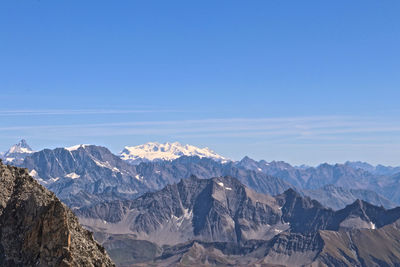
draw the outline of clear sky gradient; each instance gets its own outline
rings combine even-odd
[[[319,1],[280,1],[276,0],[244,1],[229,0],[195,1],[141,1],[5,0],[0,2],[0,152],[24,137],[36,149],[59,147],[82,143],[89,143],[107,146],[116,154],[126,145],[136,145],[150,141],[175,141],[209,147],[228,158],[239,159],[246,155],[256,159],[283,160],[296,164],[313,164],[357,160],[400,166],[400,1]]]

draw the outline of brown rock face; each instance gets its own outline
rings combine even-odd
[[[28,173],[27,169],[18,168],[4,165],[0,162],[0,266],[114,266],[103,247],[94,241],[91,233],[80,226],[76,217],[55,195],[36,182]]]

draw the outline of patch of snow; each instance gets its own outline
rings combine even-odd
[[[191,209],[189,213],[189,211],[188,207],[187,209],[183,209],[183,215],[179,217],[177,217],[173,215],[172,216],[173,220],[174,218],[176,222],[176,224],[179,228],[185,220],[189,220],[192,219],[193,215],[193,211]]]
[[[128,194],[137,194],[138,192],[138,191],[133,189],[133,190],[128,188],[128,189],[123,190],[119,189],[118,190],[119,193]]]
[[[257,168],[258,171],[262,171],[262,169],[261,168]]]
[[[371,229],[376,229],[376,225],[372,222],[370,222],[370,225]]]
[[[38,174],[36,170],[34,169],[30,171],[29,174],[30,176],[34,177],[38,177]]]
[[[65,176],[65,177],[73,179],[77,179],[80,178],[80,175],[77,174],[73,172],[71,173],[70,173],[66,175]]]
[[[227,163],[228,159],[217,154],[213,151],[208,148],[200,148],[190,145],[183,145],[177,142],[160,144],[156,142],[150,142],[145,144],[137,146],[126,146],[122,152],[120,153],[120,157],[124,160],[133,161],[143,159],[151,161],[158,160],[173,160],[178,158],[182,156],[197,156],[201,158],[205,157],[207,158],[211,158],[215,160]]]
[[[34,153],[33,151],[27,148],[20,147],[16,146],[13,146],[13,148],[12,146],[8,152],[9,153],[24,153],[29,154]]]
[[[61,178],[57,177],[55,178],[51,178],[51,180],[50,178],[51,182],[55,182],[59,180]]]
[[[189,209],[183,209],[184,213],[183,217],[186,219],[191,219],[193,214],[192,215],[192,211],[189,212]]]
[[[41,178],[37,177],[36,180],[40,182],[39,183],[44,185],[49,183]]]
[[[111,169],[111,167],[109,163],[107,162],[101,162],[97,160],[92,158],[92,159],[95,163],[97,165],[100,167],[107,168]]]
[[[143,176],[141,176],[137,174],[135,177],[137,180],[142,181],[143,180]]]
[[[79,145],[72,146],[70,147],[66,147],[65,149],[71,152],[74,151],[78,150],[80,148],[86,148],[86,147],[91,145],[86,144],[81,144]]]
[[[226,190],[232,191],[231,190],[233,189],[229,187],[225,187],[224,183],[220,182],[216,182],[217,184],[218,185],[222,187]]]

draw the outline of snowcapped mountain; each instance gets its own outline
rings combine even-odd
[[[18,164],[22,163],[25,157],[33,153],[35,153],[23,138],[20,142],[14,145],[6,152],[4,152],[0,154],[1,158],[3,159],[5,163],[14,164]]]
[[[213,151],[208,148],[200,148],[190,145],[183,145],[177,142],[171,143],[167,142],[167,143],[162,144],[155,142],[150,142],[145,144],[137,146],[126,146],[122,152],[120,153],[120,157],[124,160],[126,160],[132,164],[138,164],[142,162],[156,161],[167,160],[173,160],[178,158],[182,156],[197,156],[201,158],[210,158],[220,162],[226,162],[230,160],[226,158],[217,154]]]

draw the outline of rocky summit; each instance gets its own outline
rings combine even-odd
[[[0,266],[7,266],[114,266],[103,247],[94,240],[92,234],[80,225],[75,215],[51,192],[46,189],[28,174],[28,170],[7,165],[3,165],[0,160]]]

